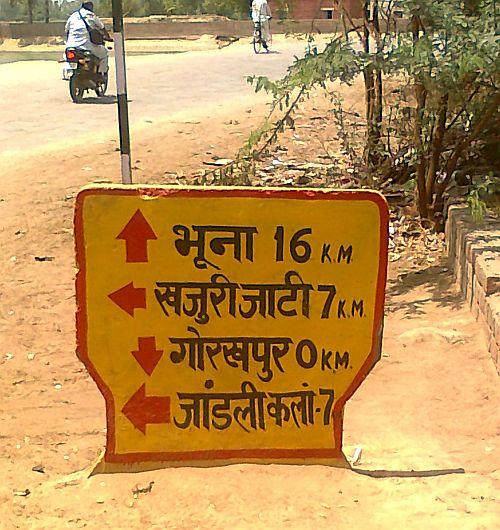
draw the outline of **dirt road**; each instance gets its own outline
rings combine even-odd
[[[274,78],[282,75],[295,54],[303,54],[305,41],[287,41],[283,40],[275,48],[276,53],[254,55],[250,44],[230,46],[216,51],[204,51],[179,54],[159,54],[144,56],[132,56],[127,59],[131,126],[136,129],[170,118],[177,113],[187,112],[194,113],[209,106],[215,106],[223,109],[237,99],[248,99],[248,104],[261,100],[246,81],[246,75],[266,75]],[[42,147],[70,145],[90,137],[105,139],[116,137],[116,105],[112,98],[99,99],[94,97],[87,98],[87,104],[76,106],[69,100],[68,83],[61,80],[61,65],[53,61],[31,61],[0,65],[0,92],[2,96],[0,104],[0,155]],[[115,94],[113,61],[109,61],[111,65],[109,94]]]
[[[393,263],[389,277],[384,345],[381,361],[346,407],[344,442],[347,456],[351,456],[358,445],[362,447],[361,461],[351,471],[324,467],[238,465],[211,469],[179,468],[134,475],[95,476],[89,479],[79,471],[93,465],[105,441],[104,401],[75,355],[74,324],[74,262],[72,229],[73,197],[81,185],[99,179],[119,181],[116,141],[112,137],[86,144],[85,148],[37,153],[23,135],[24,156],[2,157],[0,200],[0,394],[0,529],[110,528],[114,530],[144,528],[217,529],[426,529],[495,529],[499,519],[499,382],[479,328],[455,291],[444,263],[412,270]],[[248,114],[249,100],[233,100],[219,108],[217,96],[212,94],[213,105],[196,106],[168,121],[153,124],[136,132],[134,147],[134,177],[138,182],[163,183],[183,181],[171,172],[184,173],[187,177],[213,156],[230,157],[254,125],[258,124],[266,107],[258,99]],[[313,141],[300,146],[307,161],[313,154]],[[354,106],[362,102],[362,92],[347,92]],[[76,109],[88,118],[98,108],[90,105]],[[154,481],[148,493],[133,494],[136,485],[145,486]],[[66,103],[59,100],[50,107],[58,113]],[[296,131],[305,137],[312,130],[308,128]],[[54,134],[63,134],[56,123]]]

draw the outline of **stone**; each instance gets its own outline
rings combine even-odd
[[[494,338],[497,344],[500,345],[500,293],[487,297],[485,302],[486,312],[486,320]]]
[[[435,341],[446,342],[453,344],[460,342],[465,342],[465,336],[458,331],[434,327],[419,327],[402,333],[399,338],[403,344],[431,342]]]
[[[477,257],[475,271],[479,282],[485,291],[486,295],[490,295],[495,293],[500,292],[500,253],[496,252],[484,252],[483,254]]]

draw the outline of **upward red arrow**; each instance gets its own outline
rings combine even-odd
[[[126,250],[126,262],[148,262],[148,240],[156,240],[157,236],[156,235],[140,210],[138,209],[131,218],[116,239],[125,240]]]
[[[170,396],[145,396],[145,384],[143,384],[133,395],[123,407],[122,412],[129,420],[132,424],[144,434],[146,434],[146,424],[155,424],[170,423]]]
[[[134,310],[140,308],[146,309],[146,288],[135,288],[132,281],[129,284],[108,295],[109,298],[132,317],[134,316]]]

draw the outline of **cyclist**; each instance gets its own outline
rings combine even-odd
[[[260,26],[261,43],[268,53],[269,49],[268,47],[271,40],[270,24],[269,22],[272,17],[270,8],[268,4],[267,0],[252,0],[252,10],[251,14],[255,29],[258,31]]]

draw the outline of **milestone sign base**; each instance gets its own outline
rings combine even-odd
[[[130,473],[144,472],[167,468],[190,467],[207,468],[224,466],[238,464],[253,464],[266,465],[275,464],[298,465],[319,465],[347,469],[351,469],[351,465],[341,450],[339,457],[332,458],[312,459],[308,458],[300,459],[289,459],[285,458],[275,459],[250,458],[220,459],[215,460],[211,458],[207,460],[160,460],[140,461],[124,463],[118,462],[110,462],[105,459],[105,451],[101,456],[90,472],[90,476],[99,474]]]
[[[388,207],[381,194],[369,191],[302,190],[231,188],[196,188],[128,186],[96,186],[83,189],[76,199],[75,228],[77,267],[77,354],[96,383],[106,402],[107,440],[104,455],[94,472],[134,471],[184,465],[208,466],[235,463],[273,463],[347,465],[342,452],[343,407],[380,357],[387,261]]]

